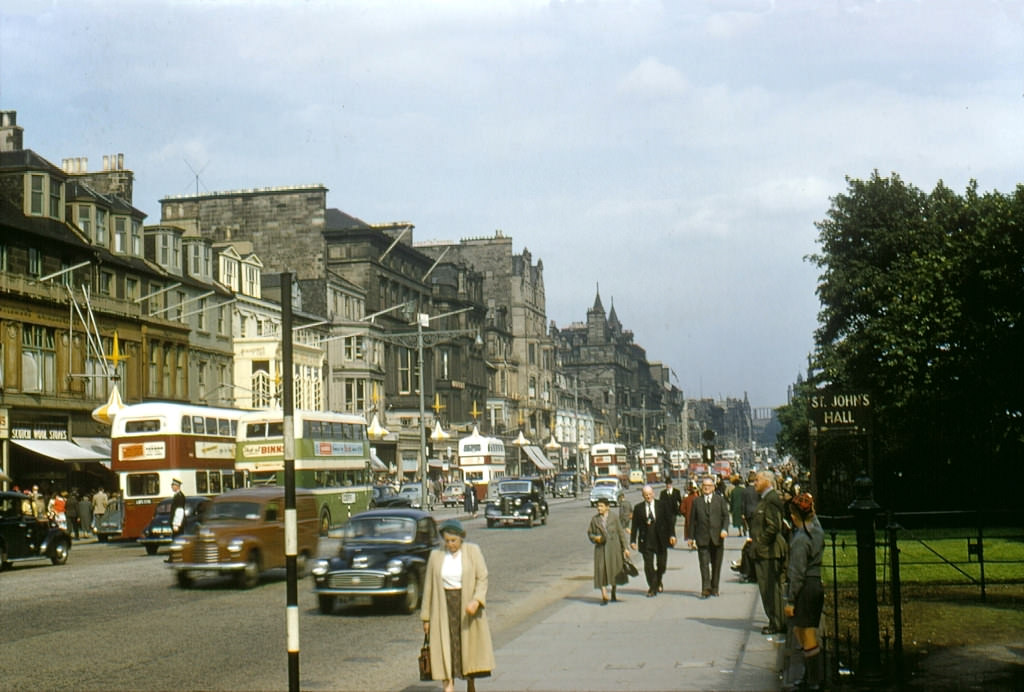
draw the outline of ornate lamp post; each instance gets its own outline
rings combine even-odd
[[[520,430],[517,439],[512,442],[518,447],[516,475],[521,475],[521,460],[522,448],[530,444],[530,442],[523,434],[522,430]]]

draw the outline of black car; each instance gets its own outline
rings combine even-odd
[[[577,474],[574,472],[561,472],[556,475],[553,484],[553,495],[556,497],[577,497]]]
[[[386,485],[378,485],[373,487],[373,495],[370,502],[370,508],[411,507],[411,501],[408,496],[400,495],[392,486]]]
[[[156,507],[154,517],[144,529],[137,542],[145,546],[147,554],[152,555],[156,554],[161,545],[170,545],[173,541],[173,535],[170,510],[171,498],[167,498],[160,501]],[[203,513],[212,500],[203,496],[188,496],[186,499],[185,516],[182,528],[182,534],[189,535],[196,533],[196,527],[201,520]]]
[[[504,478],[497,482],[497,500],[488,503],[485,509],[486,525],[490,528],[500,525],[510,525],[521,524],[531,528],[535,523],[547,524],[548,516],[548,504],[545,498],[543,480],[535,478]]]
[[[342,530],[342,542],[336,555],[316,560],[313,565],[314,591],[317,595],[321,613],[332,613],[338,600],[364,599],[391,603],[399,612],[412,613],[419,606],[427,561],[431,551],[440,545],[436,523],[429,513],[410,508],[370,510],[353,516]]]
[[[5,491],[0,493],[0,569],[5,569],[14,562],[32,560],[49,559],[54,565],[61,565],[67,562],[71,546],[71,537],[65,530],[50,525],[48,521],[35,517],[30,498],[20,493]]]

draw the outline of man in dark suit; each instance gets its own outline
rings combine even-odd
[[[665,478],[665,487],[662,491],[658,500],[672,511],[673,521],[680,515],[681,511],[682,497],[680,491],[673,487],[673,480],[671,476]]]
[[[692,526],[690,541],[691,548],[696,543],[701,579],[701,599],[719,595],[719,584],[724,551],[724,540],[728,534],[729,518],[729,508],[723,496],[715,492],[716,484],[712,477],[704,477],[701,485],[702,495],[693,502],[690,509]]]
[[[633,509],[630,538],[631,549],[640,551],[643,556],[645,576],[648,584],[647,597],[653,597],[663,590],[662,579],[667,567],[667,549],[675,544],[675,515],[670,508],[655,500],[654,489],[649,485],[645,485],[642,490],[643,502],[637,504]]]
[[[782,534],[782,525],[785,517],[783,504],[775,488],[775,474],[770,471],[762,471],[757,474],[755,484],[760,500],[751,519],[750,538],[754,545],[756,576],[764,610],[770,624],[762,628],[762,634],[782,634],[787,630],[783,610],[782,582],[788,546]]]

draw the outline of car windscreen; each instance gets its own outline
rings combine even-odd
[[[619,484],[613,480],[602,480],[600,479],[595,482],[594,486],[595,488],[600,487],[616,488]]]
[[[223,502],[215,502],[211,504],[204,517],[206,521],[226,519],[249,520],[258,520],[260,517],[260,507],[258,503],[254,502],[232,501],[225,501]]]
[[[407,517],[395,517],[391,516],[383,517],[375,517],[353,518],[344,529],[343,536],[345,541],[400,542],[411,542],[416,531],[416,523],[414,519]]]
[[[499,494],[529,494],[531,491],[531,483],[528,481],[510,481],[499,483],[498,490]]]

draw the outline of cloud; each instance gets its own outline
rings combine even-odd
[[[679,70],[665,64],[653,57],[648,57],[628,73],[620,82],[618,87],[621,92],[654,98],[679,96],[686,93],[688,85],[686,79]]]

